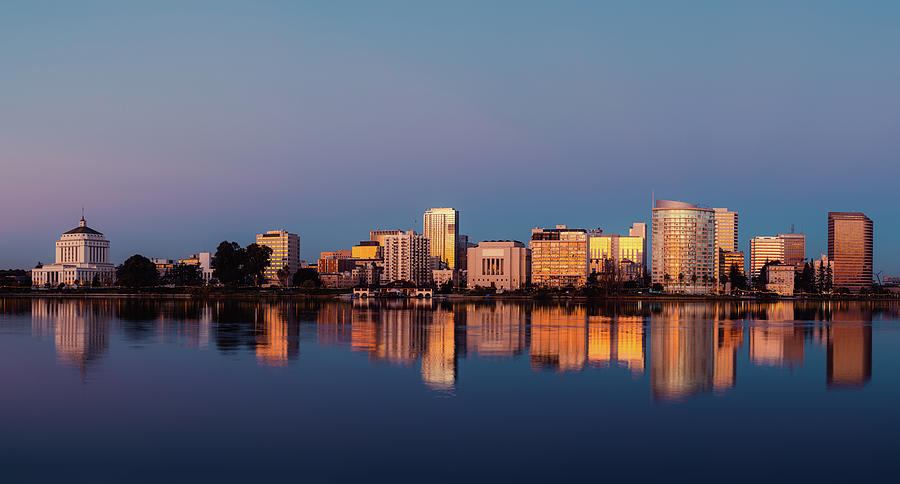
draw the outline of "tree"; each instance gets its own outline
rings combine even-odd
[[[163,283],[178,286],[198,286],[203,284],[202,274],[199,265],[179,263],[175,265],[167,272],[163,278]]]
[[[766,286],[768,282],[768,270],[769,266],[774,265],[780,264],[781,261],[775,260],[773,261],[767,261],[764,265],[760,270],[757,276],[753,282],[754,282],[755,289],[762,291],[767,291]]]
[[[155,264],[147,258],[139,254],[135,254],[129,258],[121,265],[117,269],[117,280],[119,285],[129,287],[147,287],[157,285],[159,277]]]
[[[281,268],[275,273],[281,287],[287,287],[290,279],[288,271],[283,268]]]
[[[301,287],[305,289],[320,287],[321,283],[318,273],[315,269],[309,268],[301,268],[296,272],[294,274],[292,280],[292,285],[296,287]]]
[[[795,280],[795,292],[813,293],[816,292],[815,272],[812,266],[807,261],[804,265],[802,270]]]
[[[740,267],[736,264],[732,264],[729,271],[728,278],[732,285],[732,289],[743,290],[747,290],[747,281]]]
[[[449,279],[443,283],[438,290],[438,293],[443,294],[448,294],[452,293],[453,289],[453,283],[451,279]]]
[[[97,288],[102,286],[102,282],[100,278],[99,274],[95,274],[93,278],[91,283],[92,287]]]
[[[235,242],[222,241],[217,248],[216,252],[211,262],[214,277],[223,284],[232,286],[240,284],[242,281],[244,257],[244,249],[240,245]]]
[[[244,277],[247,283],[259,286],[265,281],[264,271],[269,264],[269,259],[273,251],[270,247],[259,245],[254,243],[247,246],[245,250]]]

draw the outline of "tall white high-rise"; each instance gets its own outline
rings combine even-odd
[[[711,293],[715,285],[716,268],[715,263],[715,212],[711,209],[701,208],[693,204],[658,199],[652,211],[652,283],[661,285],[666,292],[693,294]]]

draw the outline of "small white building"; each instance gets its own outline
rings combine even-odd
[[[792,264],[772,264],[767,267],[767,278],[766,290],[775,292],[781,296],[793,296],[794,292],[794,283],[796,267]]]
[[[110,243],[100,232],[88,227],[82,216],[77,227],[65,232],[56,243],[55,256],[55,263],[34,269],[32,273],[33,285],[37,287],[46,285],[55,286],[60,284],[71,285],[90,285],[96,276],[103,285],[111,284],[115,279],[115,266],[109,262],[109,251]]]

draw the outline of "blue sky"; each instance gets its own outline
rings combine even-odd
[[[257,232],[279,227],[301,234],[303,259],[315,259],[320,251],[349,247],[375,228],[421,228],[421,212],[436,205],[461,209],[461,229],[474,239],[527,238],[531,227],[564,224],[623,232],[632,221],[649,221],[650,195],[740,211],[742,249],[749,251],[749,237],[788,231],[792,223],[808,236],[807,256],[825,252],[827,211],[863,211],[875,221],[875,269],[900,276],[900,231],[895,189],[900,171],[900,62],[900,5],[895,2],[420,2],[6,2],[0,6],[0,201],[3,207],[0,267],[27,267],[51,260],[53,240],[76,223],[83,203],[90,224],[110,237],[115,263],[134,253],[172,258],[215,247],[223,238],[249,244]]]

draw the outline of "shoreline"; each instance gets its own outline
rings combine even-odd
[[[900,302],[898,295],[878,295],[866,296],[846,294],[838,295],[812,295],[785,297],[772,296],[732,295],[627,294],[600,296],[556,295],[478,295],[456,294],[436,294],[430,298],[394,298],[376,297],[361,299],[367,301],[410,299],[430,299],[443,302],[489,302],[493,301],[522,302],[600,302],[622,301],[626,302],[637,301],[660,302],[770,302],[793,301],[814,302],[851,301],[888,302]],[[250,299],[263,300],[273,299],[324,300],[351,300],[352,293],[347,292],[335,293],[326,293],[228,292],[118,292],[30,291],[0,291],[0,298],[39,299],[55,298],[72,299],[126,299],[221,300],[225,299],[246,300]]]

